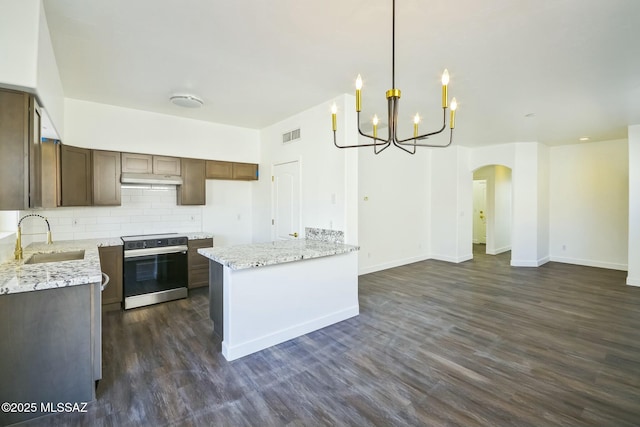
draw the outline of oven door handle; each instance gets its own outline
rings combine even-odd
[[[180,245],[178,246],[171,246],[154,248],[150,248],[127,250],[124,251],[124,258],[131,258],[150,255],[155,255],[177,253],[186,253],[188,250],[188,246],[184,245]]]

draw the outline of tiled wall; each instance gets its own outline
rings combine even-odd
[[[171,232],[191,232],[202,231],[203,206],[177,206],[176,201],[176,187],[160,190],[124,187],[122,191],[122,205],[115,207],[95,207],[59,208],[48,210],[40,209],[20,212],[20,217],[30,213],[34,213],[47,217],[50,223],[53,241],[93,238],[114,237],[130,235]],[[45,222],[37,218],[27,218],[22,222],[23,240],[25,245],[34,241],[46,241],[46,234],[28,235],[32,233],[46,233]]]

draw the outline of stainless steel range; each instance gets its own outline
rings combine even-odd
[[[124,292],[124,308],[129,309],[158,303],[187,297],[188,271],[188,256],[187,237],[174,233],[165,234],[130,236],[121,236],[124,246],[123,282]]]

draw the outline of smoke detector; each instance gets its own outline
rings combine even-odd
[[[193,95],[183,94],[185,95],[174,95],[170,97],[170,101],[174,104],[182,107],[189,108],[199,108],[203,106],[203,100]]]

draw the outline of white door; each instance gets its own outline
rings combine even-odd
[[[300,227],[300,180],[299,161],[284,163],[274,165],[273,169],[272,184],[272,204],[273,208],[272,219],[272,238],[275,240],[285,240],[298,238],[301,232]]]
[[[473,208],[474,212],[473,225],[473,243],[479,243],[486,244],[486,180],[473,180]]]

